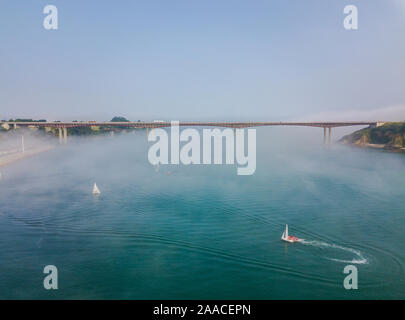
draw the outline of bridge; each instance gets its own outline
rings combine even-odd
[[[324,129],[324,143],[331,143],[332,128],[352,126],[364,126],[379,127],[387,122],[371,121],[331,122],[190,122],[184,121],[186,122],[179,122],[178,126],[193,127],[197,126],[202,127],[213,127],[236,128],[245,128],[267,126],[294,126],[317,127]],[[52,122],[42,122],[35,121],[31,122],[2,122],[2,125],[13,126],[15,130],[18,127],[33,127],[56,128],[58,129],[60,143],[61,141],[67,142],[67,128],[100,126],[105,127],[120,127],[146,129],[162,128],[171,126],[171,122],[164,121],[144,122],[100,122],[94,121],[82,122],[60,122],[56,121]]]

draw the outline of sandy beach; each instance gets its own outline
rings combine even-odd
[[[35,155],[44,152],[48,151],[54,148],[55,147],[49,146],[44,146],[42,147],[35,148],[33,149],[27,150],[24,152],[15,153],[9,154],[2,156],[0,156],[0,167],[2,167],[11,164],[15,162]]]

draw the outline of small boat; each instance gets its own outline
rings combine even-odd
[[[97,183],[94,183],[93,192],[94,195],[99,195],[101,193],[96,184]]]
[[[286,228],[282,235],[281,240],[288,242],[292,242],[291,243],[295,242],[299,242],[300,240],[300,239],[294,236],[288,235],[288,225],[286,225]]]

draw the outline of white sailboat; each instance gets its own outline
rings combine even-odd
[[[98,187],[97,187],[96,183],[94,183],[93,192],[94,195],[99,195],[101,193]]]
[[[289,235],[288,232],[288,226],[286,223],[286,227],[285,230],[282,235],[281,240],[293,243],[293,242],[297,242],[301,240],[300,239],[294,236]]]

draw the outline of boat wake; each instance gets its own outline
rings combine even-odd
[[[360,264],[368,264],[368,260],[365,258],[361,252],[352,248],[350,248],[338,245],[315,240],[309,240],[301,239],[300,242],[301,244],[312,246],[323,249],[334,249],[349,252],[357,256],[353,259],[352,260],[348,260],[333,258],[326,258],[333,261],[345,263]]]

